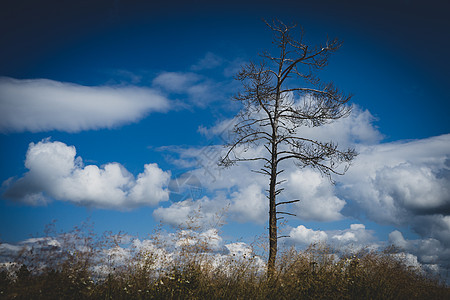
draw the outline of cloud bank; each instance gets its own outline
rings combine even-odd
[[[450,134],[425,139],[382,144],[370,146],[361,146],[359,150],[360,153],[346,175],[341,178],[342,186],[338,189],[341,196],[352,201],[352,205],[356,206],[356,210],[362,210],[372,221],[397,225],[404,225],[418,222],[411,222],[413,218],[424,220],[428,217],[450,216]]]
[[[3,187],[7,189],[3,197],[32,205],[43,205],[52,200],[66,201],[82,206],[126,210],[145,205],[153,206],[170,198],[166,187],[170,178],[170,174],[161,170],[156,164],[145,164],[144,171],[135,178],[120,163],[109,163],[99,168],[95,165],[84,165],[81,158],[76,156],[76,149],[61,142],[52,142],[48,140],[44,140],[36,144],[31,143],[26,155],[25,166],[30,170],[19,179],[11,178],[4,182]]]
[[[169,109],[169,101],[153,89],[133,86],[118,87],[102,86],[86,86],[44,79],[29,79],[25,80],[1,77],[0,82],[0,132],[21,132],[25,131],[38,132],[57,130],[69,132],[76,132],[93,129],[110,128],[140,120],[151,112],[162,112]]]
[[[233,120],[225,120],[217,123],[213,128],[200,127],[199,132],[211,139],[212,146],[201,148],[171,149],[165,147],[166,153],[171,151],[174,156],[171,161],[183,167],[189,166],[195,168],[191,172],[201,183],[204,189],[211,193],[208,197],[208,208],[215,209],[228,204],[228,216],[234,220],[243,223],[250,222],[261,224],[267,222],[268,209],[266,193],[268,183],[267,178],[251,171],[261,169],[260,163],[256,161],[241,163],[231,168],[224,169],[217,166],[217,162],[224,149],[219,146],[214,146],[215,143],[220,144],[226,139],[227,132],[234,124]],[[295,199],[302,201],[285,209],[296,214],[301,220],[322,221],[334,221],[344,218],[342,211],[348,202],[339,195],[337,188],[329,183],[328,179],[311,169],[300,169],[290,162],[280,166],[286,170],[280,176],[279,180],[286,180],[283,186],[284,192],[278,197],[278,201],[287,201]],[[317,136],[323,141],[336,140],[343,146],[367,145],[373,145],[379,142],[382,136],[373,125],[374,118],[369,111],[356,108],[350,117],[319,128],[305,128],[303,134],[310,136]],[[174,215],[175,211],[179,213],[189,210],[189,205],[194,205],[195,201],[174,204],[170,209],[163,208],[158,211],[158,219],[165,219],[164,214]],[[265,154],[264,146],[256,146],[248,149],[242,149],[238,147],[235,151],[247,157],[257,157]],[[211,202],[218,202],[212,206]]]
[[[410,230],[419,236],[418,240],[402,242],[392,237],[392,243],[406,245],[404,251],[413,256],[422,264],[429,264],[433,261],[445,264],[450,264],[450,257],[445,249],[450,249],[450,134],[416,140],[410,140],[382,143],[382,135],[373,124],[375,120],[369,111],[355,108],[351,116],[321,127],[303,129],[300,135],[326,141],[333,140],[343,147],[354,147],[359,154],[353,162],[346,175],[334,177],[337,185],[331,185],[327,178],[308,168],[299,168],[289,162],[282,166],[285,170],[278,179],[287,181],[283,184],[284,191],[278,196],[278,201],[300,200],[300,202],[283,207],[283,211],[295,213],[300,220],[326,222],[335,221],[347,218],[373,221],[381,225],[395,226],[400,230]],[[175,149],[173,162],[195,168],[191,171],[199,180],[204,190],[209,192],[206,210],[228,205],[228,218],[242,223],[249,222],[260,224],[267,222],[267,200],[265,196],[268,183],[268,178],[251,172],[260,168],[257,162],[242,163],[227,169],[219,169],[216,164],[223,150],[220,146],[207,146],[203,148]],[[351,228],[339,231],[317,231],[303,227],[294,228],[291,233],[291,243],[305,245],[315,241],[324,241],[342,246],[370,244],[375,246],[373,232],[365,230],[362,225],[354,224]],[[212,128],[200,127],[199,132],[211,139],[213,145],[223,142],[224,131],[234,123],[226,119]],[[265,150],[261,147],[254,146],[245,152],[237,147],[236,151],[249,157],[260,156]],[[184,202],[183,209],[188,211],[194,202]],[[169,210],[160,210],[158,216],[162,219]],[[413,245],[417,245],[422,251],[413,251]],[[171,213],[182,208],[173,206]],[[203,211],[204,216],[212,211]],[[434,249],[439,249],[440,256]]]

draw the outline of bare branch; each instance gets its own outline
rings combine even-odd
[[[285,235],[283,236],[279,236],[277,237],[278,239],[283,238],[290,238],[290,236],[289,235]]]
[[[300,202],[302,200],[297,199],[295,200],[287,201],[276,203],[276,206],[281,205],[289,204],[294,203]]]
[[[292,216],[296,216],[296,215],[291,213],[285,212],[275,212],[278,214],[288,215]]]
[[[253,172],[261,174],[270,176],[271,174],[271,173],[263,169],[259,170],[250,170]]]

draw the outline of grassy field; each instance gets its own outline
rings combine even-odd
[[[40,240],[40,245],[30,248],[25,247],[16,257],[16,262],[0,272],[0,299],[7,299],[450,299],[450,288],[431,275],[416,267],[408,266],[404,257],[393,249],[382,251],[361,250],[357,252],[340,253],[324,245],[312,245],[305,250],[285,249],[278,258],[277,271],[274,278],[267,279],[263,260],[251,251],[236,255],[211,250],[209,241],[187,236],[188,231],[180,231],[173,237],[181,241],[176,248],[169,249],[160,233],[155,233],[147,247],[134,244],[125,252],[121,245],[125,235],[106,234],[101,237],[76,229],[70,233],[59,235],[58,242],[50,238]]]

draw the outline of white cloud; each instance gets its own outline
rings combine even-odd
[[[191,200],[184,200],[186,201],[177,202],[168,207],[159,207],[153,211],[153,217],[158,220],[163,222],[163,223],[171,225],[177,227],[185,224],[193,214],[198,208],[198,206],[195,207]]]
[[[100,278],[113,272],[117,267],[130,266],[151,268],[156,275],[160,272],[170,271],[172,266],[195,257],[199,263],[205,263],[216,268],[220,268],[220,272],[232,272],[232,263],[237,261],[250,259],[259,272],[265,270],[265,264],[261,257],[255,254],[248,244],[241,242],[225,244],[217,229],[212,228],[205,230],[179,230],[171,233],[161,232],[152,239],[141,240],[130,236],[111,247],[95,253],[94,259],[96,263],[91,270]],[[47,237],[29,239],[15,244],[0,243],[0,271],[5,270],[13,272],[17,271],[19,266],[14,262],[21,251],[33,249],[33,256],[37,255],[54,258],[51,263],[56,264],[60,263],[61,251],[67,253],[75,250],[80,251],[92,251],[85,244],[78,244],[79,240],[69,241],[66,233],[53,238]],[[29,263],[37,264],[42,267],[41,261],[35,260]],[[191,257],[189,254],[190,250],[194,252]]]
[[[78,132],[84,130],[107,128],[111,128],[128,123],[135,122],[141,119],[151,112],[159,112],[169,110],[169,101],[152,89],[132,86],[124,87],[100,86],[84,86],[71,83],[67,83],[44,79],[32,79],[24,80],[0,77],[0,132],[20,132],[25,131],[38,132],[56,130],[71,132]]]
[[[52,199],[70,202],[79,205],[91,207],[121,209],[129,209],[145,205],[155,205],[162,201],[168,200],[168,192],[166,188],[170,177],[169,173],[163,171],[155,164],[147,164],[143,173],[138,174],[137,179],[121,165],[117,163],[109,163],[100,168],[94,165],[84,166],[80,157],[76,157],[75,147],[59,142],[51,142],[47,139],[35,144],[31,142],[26,157],[25,165],[29,170],[24,176],[16,180],[12,179],[5,181],[3,185],[7,188],[4,196],[13,200],[27,203],[33,205],[45,204]]]
[[[376,119],[368,110],[364,110],[354,104],[352,112],[347,118],[342,118],[328,124],[318,127],[304,127],[300,128],[298,134],[306,138],[312,138],[320,141],[327,142],[331,140],[338,143],[340,147],[353,147],[356,145],[370,145],[379,143],[382,140],[383,136],[374,125]]]
[[[168,193],[167,189],[162,188],[167,185],[170,178],[170,174],[161,170],[157,164],[146,164],[145,167],[144,173],[140,173],[138,176],[134,186],[130,189],[129,196],[132,202],[139,203],[143,203],[148,202],[152,205],[156,205],[162,200],[166,200],[168,197]]]
[[[343,230],[331,231],[329,232],[330,238],[333,242],[339,246],[345,246],[350,245],[353,247],[362,247],[368,245],[375,239],[373,235],[374,232],[371,230],[367,230],[363,224],[351,224],[349,229]]]
[[[226,141],[228,137],[229,131],[233,129],[233,126],[238,122],[237,118],[232,118],[234,119],[225,119],[218,122],[213,126],[209,128],[202,126],[198,127],[198,132],[207,137],[210,138],[217,136],[220,138],[223,138],[222,142]]]
[[[245,187],[241,188],[240,190],[231,194],[231,201],[230,212],[235,220],[242,222],[248,222],[263,223],[267,221],[268,211],[268,201],[263,191],[265,190],[255,183]]]
[[[205,107],[210,103],[219,99],[223,99],[224,89],[221,87],[222,83],[218,83],[208,79],[198,74],[190,72],[162,72],[152,81],[152,85],[156,88],[158,88],[167,93],[171,94],[175,94],[176,97],[186,97],[189,103],[199,107]]]
[[[352,116],[318,128],[302,128],[301,135],[314,137],[324,141],[334,140],[342,147],[355,147],[359,153],[345,176],[335,176],[336,186],[331,185],[326,178],[308,168],[298,168],[290,161],[280,166],[286,170],[278,178],[288,180],[281,187],[286,189],[278,196],[278,201],[287,201],[300,198],[299,203],[289,205],[284,211],[293,212],[302,220],[323,221],[337,220],[346,217],[358,218],[362,215],[376,223],[403,226],[408,226],[424,240],[431,239],[427,244],[441,243],[442,249],[449,249],[450,245],[450,134],[423,139],[386,143],[381,143],[382,136],[373,124],[375,118],[368,112],[355,107]],[[258,223],[267,222],[267,214],[262,208],[268,205],[267,198],[255,202],[255,198],[268,188],[268,177],[250,172],[261,167],[257,162],[240,163],[228,169],[219,169],[215,164],[224,148],[211,146],[200,149],[191,148],[179,151],[180,160],[197,162],[198,169],[192,171],[199,179],[204,189],[212,193],[224,193],[220,200],[227,199],[231,200],[230,217],[239,221],[246,220]],[[326,230],[327,242],[343,246],[359,247],[367,242],[375,248],[373,233],[359,225],[354,225],[349,229],[331,232]],[[222,143],[223,130],[229,127],[230,120],[225,120],[210,128],[200,127],[198,131],[217,143]],[[264,148],[254,146],[244,154],[249,157],[263,155]],[[295,235],[300,242],[302,234],[321,234],[298,229]],[[432,261],[433,255],[423,256],[417,255],[420,262]],[[251,204],[257,203],[255,211],[248,211]],[[251,190],[250,194],[243,197],[245,190]],[[216,201],[216,197],[211,197],[211,201]],[[309,237],[303,241],[314,239]]]
[[[343,218],[340,212],[347,202],[335,196],[333,187],[328,180],[317,172],[309,169],[304,169],[302,170],[293,170],[289,175],[286,185],[285,197],[289,200],[297,199],[301,201],[294,204],[294,211],[302,220],[309,220],[328,221],[337,220]]]
[[[175,227],[185,227],[183,228],[198,227],[207,228],[214,227],[222,221],[223,215],[227,209],[228,201],[211,200],[206,196],[196,200],[189,199],[182,201],[173,203],[168,207],[159,207],[153,211],[153,216],[154,218]]]
[[[159,207],[152,212],[154,218],[172,226],[178,227],[187,225],[196,227],[199,226],[206,227],[215,226],[219,223],[225,221],[225,218],[230,218],[239,222],[252,222],[261,224],[267,221],[268,209],[267,200],[260,185],[255,184],[251,184],[227,195],[225,193],[217,192],[214,198],[209,198],[205,196],[200,199],[196,200],[189,198],[183,201],[174,202],[168,207]]]
[[[415,265],[414,258],[427,269],[442,273],[440,274],[445,276],[450,264],[450,248],[446,244],[435,238],[428,238],[412,240],[405,239],[400,231],[396,230],[389,234],[389,243],[399,248],[402,254],[406,256],[406,258],[410,260],[410,265]]]
[[[378,223],[400,226],[407,226],[422,238],[414,241],[405,240],[399,231],[392,232],[389,237],[391,243],[418,257],[418,261],[431,269],[450,264],[450,134],[419,140],[415,140],[360,147],[360,154],[346,175],[340,179],[342,184],[338,186],[338,193],[347,200],[349,207],[345,214],[350,216],[362,214],[366,215],[369,219]]]
[[[342,230],[328,230],[326,231],[309,229],[302,225],[291,229],[287,243],[290,244],[297,244],[303,246],[307,246],[311,244],[325,242],[331,245],[335,246],[339,249],[343,250],[347,248],[354,251],[364,247],[369,246],[377,248],[379,246],[374,241],[375,239],[373,230],[367,230],[363,224],[351,224],[350,228]]]
[[[202,250],[206,252],[215,252],[221,250],[222,246],[222,239],[219,235],[217,229],[213,228],[201,232],[192,230],[181,230],[177,232],[169,235],[176,248],[180,249],[191,246],[195,246],[199,247],[195,250]]]
[[[241,242],[235,242],[237,243],[233,243],[225,245],[226,248],[231,256],[236,256],[240,257],[249,256],[253,253],[253,251],[250,246],[245,243]]]
[[[170,72],[162,72],[153,80],[152,84],[162,88],[169,92],[182,93],[194,86],[202,79],[200,76],[194,73]]]
[[[297,227],[290,230],[290,240],[295,243],[298,243],[302,245],[308,245],[314,243],[325,242],[328,238],[328,234],[323,231],[318,230],[318,231],[313,230],[305,227],[306,226],[301,225]]]
[[[345,198],[349,199],[367,214],[373,221],[401,225],[410,223],[413,217],[425,215],[437,215],[441,214],[448,215],[450,211],[450,134],[426,139],[360,147],[360,153],[346,175],[339,179],[342,183],[339,191]]]
[[[252,172],[252,170],[259,170],[262,166],[260,162],[256,161],[240,163],[230,168],[225,169],[217,167],[217,162],[225,150],[219,146],[208,146],[203,148],[197,148],[177,149],[171,152],[179,157],[171,159],[179,165],[198,167],[191,172],[198,178],[203,188],[214,193],[226,191],[226,197],[231,203],[229,210],[231,218],[240,222],[248,221],[258,223],[263,223],[267,221],[268,202],[264,192],[268,187],[268,177]],[[306,220],[327,221],[338,220],[343,217],[342,211],[347,202],[341,197],[336,195],[336,189],[328,180],[312,169],[300,169],[291,162],[279,166],[286,171],[280,175],[279,180],[288,180],[282,187],[286,190],[278,197],[278,201],[287,201],[301,198],[301,202],[286,208],[288,212],[293,212],[301,219]],[[322,128],[304,128],[306,134],[317,134],[319,138],[327,141],[331,139],[351,147],[360,141],[370,145],[380,140],[381,136],[372,124],[375,118],[367,111],[356,108],[351,117],[337,121]],[[211,139],[212,143],[222,144],[227,137],[227,130],[232,129],[235,119],[219,121],[215,126],[210,128],[200,127],[199,132]],[[236,148],[235,152],[246,157],[259,157],[266,154],[263,146],[255,146],[247,149],[240,147]],[[223,197],[211,197],[210,201],[223,201]]]

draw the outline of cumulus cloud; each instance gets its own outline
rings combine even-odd
[[[359,153],[346,175],[334,177],[338,184],[332,186],[327,179],[311,169],[298,167],[288,162],[281,166],[285,171],[279,176],[279,180],[287,180],[282,186],[285,190],[278,196],[278,201],[302,200],[298,203],[292,204],[282,210],[295,213],[300,220],[321,221],[333,221],[347,217],[359,219],[361,216],[377,223],[398,226],[408,226],[424,240],[428,240],[427,245],[439,244],[442,249],[450,249],[450,134],[416,140],[382,143],[382,136],[374,125],[375,118],[368,111],[355,107],[351,116],[318,128],[302,128],[300,135],[326,141],[333,140],[343,147],[354,147]],[[258,223],[267,222],[267,199],[263,197],[268,186],[268,178],[251,172],[262,167],[256,162],[241,163],[228,169],[219,169],[215,164],[224,149],[217,146],[208,146],[201,149],[178,149],[179,159],[190,163],[197,168],[192,171],[200,181],[204,189],[212,194],[223,193],[223,197],[210,197],[211,202],[228,200],[230,204],[230,217],[238,221],[246,220]],[[328,242],[342,246],[353,246],[368,243],[375,247],[373,233],[360,225],[353,225],[348,229],[339,231],[313,232],[306,228],[298,228],[290,234],[301,243],[324,239]],[[199,132],[211,139],[213,145],[222,143],[226,137],[226,130],[232,127],[233,120],[219,121],[213,128],[200,127]],[[256,146],[239,153],[250,157],[260,156],[265,149]],[[407,252],[417,256],[421,263],[427,261],[425,257],[413,252]],[[249,206],[255,207],[254,211],[248,210]]]
[[[71,132],[76,132],[93,129],[110,128],[140,120],[151,112],[162,112],[169,109],[169,101],[153,89],[131,86],[85,86],[45,79],[31,79],[23,80],[4,77],[0,77],[0,132],[20,132],[25,131],[38,132],[56,130]]]
[[[341,195],[347,199],[351,199],[352,204],[363,210],[373,221],[398,225],[410,224],[413,218],[421,216],[437,216],[441,215],[448,216],[450,212],[450,134],[425,139],[392,143],[388,143],[363,147],[359,149],[360,154],[346,175],[340,179],[342,183],[339,191]]]
[[[228,137],[228,130],[232,129],[235,119],[221,120],[212,128],[200,127],[199,132],[210,139],[212,145],[201,148],[183,148],[171,149],[165,148],[177,157],[172,159],[177,165],[195,167],[191,173],[196,176],[205,190],[214,193],[222,193],[225,189],[226,197],[230,202],[229,215],[233,220],[241,222],[253,222],[261,224],[267,221],[268,204],[265,191],[268,185],[268,178],[259,174],[255,174],[252,170],[258,170],[262,167],[261,162],[256,161],[241,163],[231,168],[224,169],[216,166],[220,156],[224,154],[224,148],[214,145],[223,143]],[[287,201],[295,199],[302,200],[286,209],[294,213],[302,220],[329,221],[338,220],[343,217],[342,212],[346,204],[346,200],[338,195],[335,187],[324,177],[312,169],[300,169],[290,162],[280,166],[286,170],[280,176],[279,180],[287,180],[283,186],[284,192],[278,197],[279,201]],[[329,124],[322,128],[304,128],[306,136],[315,135],[325,141],[334,140],[347,146],[355,146],[358,142],[369,146],[380,140],[381,136],[373,125],[374,119],[370,113],[356,107],[351,117]],[[234,151],[243,157],[259,157],[265,154],[264,146],[255,146],[249,148],[237,147]],[[214,197],[208,200],[212,202],[218,201],[224,203],[223,197]],[[176,204],[177,211],[186,210],[185,204]]]
[[[349,229],[333,231],[329,231],[330,240],[335,244],[340,245],[338,246],[345,245],[349,245],[362,247],[368,245],[375,240],[374,231],[366,229],[365,225],[361,224],[351,224]]]
[[[267,199],[264,193],[264,189],[260,186],[254,183],[237,191],[231,194],[231,201],[230,212],[235,220],[242,222],[246,222],[265,223],[268,215],[268,210]]]
[[[340,212],[346,204],[346,202],[334,195],[334,188],[327,179],[314,170],[308,169],[304,169],[302,170],[293,170],[289,175],[288,180],[285,186],[286,188],[285,195],[290,199],[297,199],[301,201],[294,204],[294,211],[301,219],[306,220],[328,221],[337,220],[343,218]]]
[[[450,263],[450,249],[448,244],[432,237],[421,239],[417,239],[413,240],[405,239],[400,231],[396,230],[389,234],[389,243],[395,246],[412,261],[411,264],[414,265],[414,259],[424,266],[427,269],[440,273],[445,277]]]
[[[95,254],[93,259],[97,262],[92,271],[100,278],[112,273],[118,267],[129,265],[144,264],[155,272],[163,272],[170,269],[173,263],[177,263],[187,258],[186,254],[193,250],[195,255],[202,255],[202,261],[210,263],[214,268],[222,268],[221,271],[232,271],[230,262],[242,259],[251,259],[261,271],[265,269],[265,264],[261,257],[256,255],[248,244],[241,242],[225,244],[217,229],[212,228],[204,230],[179,230],[175,232],[160,232],[155,238],[143,240],[129,236],[109,248],[105,248]],[[93,250],[77,240],[71,241],[65,233],[54,237],[46,237],[29,239],[16,244],[0,243],[0,271],[5,270],[15,273],[21,265],[15,262],[18,256],[23,250],[32,251],[34,256],[45,257],[51,257],[55,259],[44,261],[56,264],[60,263],[61,252],[68,253],[75,250],[81,252]],[[42,261],[32,260],[30,264],[41,264]],[[27,259],[26,254],[20,256]]]
[[[255,183],[233,192],[228,196],[224,193],[217,193],[213,199],[206,196],[196,200],[189,198],[183,201],[174,202],[169,207],[159,207],[152,212],[154,218],[167,224],[177,227],[189,225],[196,227],[201,226],[205,227],[214,226],[228,218],[230,218],[241,223],[250,222],[261,224],[267,221],[268,209],[266,198],[261,187]]]
[[[324,242],[328,239],[328,235],[323,231],[318,230],[316,231],[305,227],[305,226],[301,225],[297,227],[290,230],[290,238],[292,242],[298,243],[302,245],[308,245],[312,243],[315,243]]]
[[[53,200],[67,201],[79,205],[91,207],[121,209],[129,209],[145,205],[155,205],[162,201],[168,200],[168,192],[166,187],[170,177],[169,173],[163,171],[155,164],[147,164],[144,168],[144,172],[139,174],[136,179],[121,165],[117,163],[109,163],[101,167],[94,165],[84,165],[81,158],[76,156],[76,150],[74,146],[68,146],[61,142],[52,142],[47,139],[36,144],[31,143],[26,155],[25,166],[29,171],[22,177],[18,179],[11,178],[2,184],[6,189],[4,196],[10,199],[33,205],[41,205]]]
[[[215,252],[221,250],[223,245],[222,239],[218,233],[218,230],[214,228],[201,232],[192,230],[182,230],[176,233],[173,233],[169,235],[173,242],[176,248],[180,249],[185,248],[191,246],[200,246],[204,251],[211,252]]]
[[[378,130],[374,124],[376,119],[368,110],[364,110],[358,106],[354,104],[352,112],[347,118],[342,118],[319,127],[302,127],[297,134],[306,138],[312,138],[321,141],[326,142],[331,140],[338,143],[342,147],[353,147],[361,145],[371,145],[379,143],[383,139],[383,135]]]
[[[417,216],[411,220],[411,226],[420,236],[425,237],[429,237],[437,239],[444,245],[450,249],[450,215],[438,214],[432,214],[434,215]]]
[[[195,211],[198,211],[199,207],[199,203],[194,203],[190,200],[186,200],[178,202],[172,204],[168,207],[159,207],[153,211],[153,217],[157,220],[162,221],[163,223],[171,225],[176,227],[184,225],[188,222],[189,218],[192,217]],[[197,219],[196,222],[200,222]],[[205,209],[202,210],[205,211]]]
[[[357,216],[362,213],[374,222],[399,226],[407,226],[421,237],[416,240],[406,240],[400,231],[393,231],[389,236],[389,242],[398,247],[407,255],[413,265],[414,257],[427,268],[443,272],[450,262],[450,134],[419,140],[414,140],[360,147],[360,154],[346,175],[342,177],[338,192],[340,196],[346,199],[349,206],[345,213],[349,216]]]
[[[189,198],[183,201],[175,202],[167,207],[159,207],[153,211],[153,216],[155,219],[176,227],[206,227],[217,226],[217,224],[221,222],[221,218],[223,218],[223,214],[227,209],[228,201],[221,202],[216,199],[212,200],[205,196],[200,199],[196,200]]]
[[[313,243],[320,243],[324,242],[335,246],[339,249],[344,249],[348,247],[353,250],[357,250],[367,246],[376,247],[380,246],[375,243],[374,231],[370,230],[367,230],[363,224],[351,224],[349,228],[342,230],[330,230],[326,231],[309,229],[302,225],[291,229],[289,235],[287,242],[289,244],[297,244],[301,246],[307,246]]]

